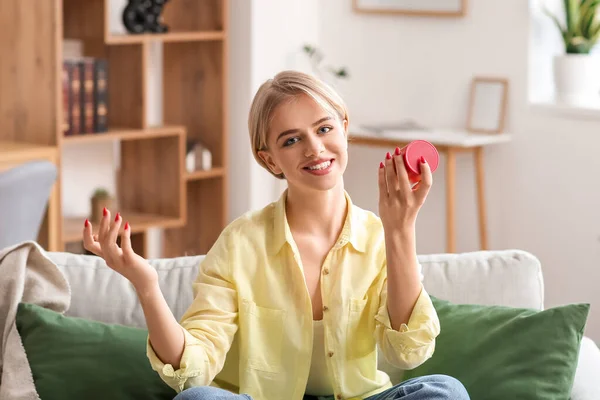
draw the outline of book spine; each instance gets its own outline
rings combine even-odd
[[[67,61],[62,62],[62,98],[63,102],[62,106],[63,124],[63,133],[66,137],[72,134],[72,113],[70,103],[71,105],[71,97],[70,90],[72,74],[72,65]]]
[[[94,59],[85,59],[80,62],[82,84],[81,87],[81,103],[82,107],[81,114],[81,124],[83,133],[94,133]]]
[[[70,102],[69,106],[71,115],[71,135],[76,135],[81,133],[81,71],[77,62],[72,63],[70,68],[71,72],[70,93],[69,92]]]
[[[97,59],[94,65],[94,91],[93,98],[95,107],[94,110],[94,131],[98,133],[105,132],[108,130],[108,95],[107,91],[108,79],[108,62],[104,59]]]

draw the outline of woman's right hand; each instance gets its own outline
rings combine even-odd
[[[122,218],[118,212],[113,222],[109,211],[105,207],[97,236],[93,235],[92,224],[86,219],[84,224],[83,239],[85,249],[104,259],[109,267],[130,281],[137,291],[144,290],[158,283],[158,275],[156,270],[150,266],[148,262],[142,257],[136,254],[131,247],[131,228],[127,222],[121,234],[121,248],[117,244],[117,240],[122,221]]]

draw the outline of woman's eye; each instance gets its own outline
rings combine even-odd
[[[297,142],[300,139],[297,137],[293,137],[284,142],[284,146],[288,146],[293,144]]]
[[[319,133],[328,133],[332,128],[328,126],[324,126],[320,128],[319,129]]]

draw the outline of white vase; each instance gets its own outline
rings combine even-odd
[[[560,104],[575,106],[597,106],[600,101],[600,56],[587,54],[565,54],[554,57],[554,78],[556,94],[556,101]]]

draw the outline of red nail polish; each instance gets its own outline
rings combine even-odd
[[[89,221],[86,217],[84,224],[85,227],[88,227],[89,225]]]
[[[127,221],[124,227],[124,230],[128,230],[129,228],[129,224]]]
[[[384,168],[384,163],[382,162],[380,162],[380,168]]]
[[[117,222],[119,220],[120,214],[121,213],[117,213],[115,217],[115,222]]]
[[[392,158],[390,153],[388,152],[387,152],[386,156],[386,160],[387,158],[388,160]]]
[[[400,155],[400,148],[398,147],[396,147],[395,151],[395,155]]]
[[[423,157],[422,155],[420,159],[421,163],[426,163],[426,161],[424,157],[424,155]]]
[[[107,216],[108,212],[108,211],[105,206],[103,209],[103,216]]]

